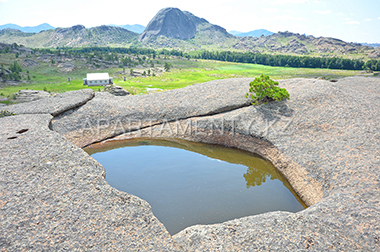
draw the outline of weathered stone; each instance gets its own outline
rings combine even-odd
[[[38,66],[41,65],[37,62],[31,59],[25,59],[22,64],[23,67],[29,67]]]
[[[15,94],[15,102],[21,103],[24,102],[29,102],[47,98],[51,96],[50,95],[49,93],[45,91],[35,90],[20,90],[16,93]]]
[[[90,89],[83,89],[85,90],[72,91],[60,94],[56,94],[47,98],[30,102],[17,104],[9,106],[7,106],[7,110],[16,114],[46,114],[57,115],[63,112],[68,110],[73,109],[84,104],[88,101],[94,97],[94,91]],[[42,90],[37,92],[43,92]],[[31,90],[25,90],[28,91],[33,91]],[[50,93],[44,92],[48,94]]]
[[[150,126],[158,123],[197,116],[207,115],[220,113],[249,105],[250,101],[244,96],[249,87],[249,83],[253,79],[245,78],[240,79],[233,79],[213,81],[207,83],[190,86],[180,89],[140,96],[134,96],[116,97],[104,92],[98,92],[94,99],[90,100],[86,105],[81,107],[74,111],[69,111],[53,119],[52,124],[53,129],[61,134],[74,143],[81,147],[125,132],[140,126]],[[99,125],[103,128],[106,124],[111,130],[100,130]],[[100,134],[92,134],[95,131]]]
[[[114,251],[133,250],[131,251],[147,250],[151,251],[158,250],[166,251],[173,250],[173,241],[163,225],[153,216],[150,206],[144,201],[132,195],[117,190],[108,185],[104,180],[105,174],[103,167],[81,150],[58,134],[49,130],[48,126],[52,116],[46,115],[19,115],[1,118],[0,139],[1,143],[0,154],[0,214],[1,218],[0,235],[0,250],[17,251],[23,250],[48,251],[79,250]]]
[[[123,87],[112,85],[105,87],[102,91],[111,93],[112,95],[117,96],[123,96],[130,95],[130,93],[122,88]]]
[[[301,250],[324,251],[378,251],[380,247],[380,175],[379,171],[380,133],[380,78],[351,77],[332,82],[312,79],[281,80],[279,84],[290,92],[290,100],[257,106],[248,106],[244,95],[248,88],[249,79],[215,81],[182,89],[149,95],[117,97],[105,92],[96,93],[96,97],[81,107],[66,112],[54,118],[49,127],[51,115],[19,115],[0,118],[0,214],[2,221],[0,228],[0,244],[4,250],[137,250],[158,251],[297,251]],[[117,140],[144,136],[151,137],[179,138],[240,148],[259,154],[269,159],[288,179],[290,183],[310,207],[297,213],[275,212],[241,218],[218,224],[192,226],[171,237],[153,215],[148,204],[139,198],[113,189],[104,180],[104,169],[83,151],[71,143],[67,139],[81,146],[115,136]],[[135,124],[136,129],[112,122],[123,117],[137,119],[156,118],[152,126],[147,123]],[[117,127],[125,127],[133,132],[123,134]]]
[[[70,62],[66,62],[58,64],[58,67],[61,68],[59,71],[68,72],[73,71],[76,67],[76,65],[74,63]]]

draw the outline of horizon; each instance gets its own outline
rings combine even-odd
[[[82,25],[88,28],[104,25],[132,25],[136,24],[146,26],[158,11],[169,6],[193,13],[194,15],[205,19],[211,23],[222,27],[229,31],[249,32],[254,30],[263,29],[273,32],[283,31],[316,36],[331,37],[343,40],[347,42],[368,43],[380,43],[380,33],[376,31],[380,26],[380,14],[376,12],[380,7],[380,2],[373,0],[369,0],[360,3],[352,0],[346,1],[338,0],[334,1],[304,0],[268,0],[260,1],[238,0],[226,0],[203,2],[196,0],[190,3],[183,1],[164,0],[159,3],[154,1],[130,4],[117,0],[109,0],[106,5],[100,0],[91,1],[87,0],[78,1],[68,0],[64,2],[53,2],[45,0],[30,1],[22,0],[0,0],[0,24],[15,24],[23,27],[27,26],[32,27],[46,23],[54,27],[71,27],[77,25]],[[112,8],[116,5],[121,7],[116,11]],[[107,18],[98,18],[103,15]],[[17,11],[18,15],[14,15]]]

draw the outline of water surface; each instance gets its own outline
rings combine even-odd
[[[245,151],[220,146],[197,143],[180,140],[165,140],[137,139],[133,140],[115,141],[93,145],[85,149],[90,155],[103,165],[106,171],[106,181],[113,187],[137,196],[147,201],[152,207],[153,213],[166,227],[172,235],[191,225],[219,223],[241,217],[279,210],[284,211],[296,212],[304,209],[303,203],[293,191],[286,180],[270,162],[258,156]]]

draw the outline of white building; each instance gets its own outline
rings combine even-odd
[[[107,73],[88,73],[86,78],[83,79],[83,85],[94,86],[105,86],[111,84],[113,84],[113,78],[108,76],[110,75]]]

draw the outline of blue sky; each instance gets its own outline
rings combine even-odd
[[[162,7],[175,7],[192,12],[194,15],[204,18],[210,22],[221,26],[228,30],[236,30],[244,32],[259,29],[266,29],[274,32],[281,31],[289,31],[308,35],[333,37],[352,42],[361,42],[380,43],[380,0],[279,0],[220,0],[216,1],[194,0],[154,0],[137,1],[121,0],[67,0],[63,1],[45,0],[0,0],[0,24],[13,23],[23,26],[34,26],[45,22],[56,27],[68,27],[79,24],[91,27],[106,24],[140,24],[146,26],[150,20]]]

